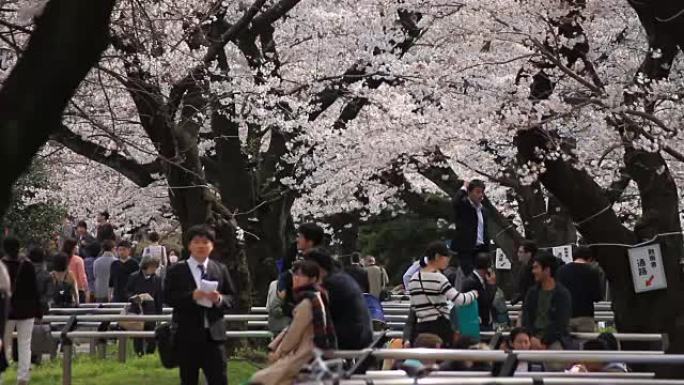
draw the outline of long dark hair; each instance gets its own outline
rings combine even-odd
[[[60,252],[53,257],[53,270],[59,272],[66,272],[68,269],[68,265],[70,257],[70,255],[66,253],[62,252]]]
[[[12,236],[7,236],[3,241],[2,245],[5,256],[9,258],[15,260],[18,258],[20,249],[20,243],[18,239]]]
[[[64,241],[62,248],[62,252],[66,254],[69,258],[70,261],[71,257],[74,253],[76,247],[78,243],[75,239],[71,238],[69,238]]]

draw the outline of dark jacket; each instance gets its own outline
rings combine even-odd
[[[218,290],[222,295],[222,301],[210,309],[199,305],[194,301],[192,296],[197,287],[192,274],[186,261],[179,262],[168,269],[164,284],[164,297],[166,301],[173,309],[173,322],[177,324],[177,340],[186,342],[204,340],[206,335],[204,323],[205,313],[209,324],[209,332],[213,341],[226,341],[224,315],[229,309],[233,308],[235,291],[228,271],[225,266],[209,259],[206,274],[207,280],[218,281]]]
[[[373,336],[372,332],[370,315],[362,293],[354,279],[346,273],[341,271],[335,271],[326,277],[323,282],[323,285],[328,292],[330,309],[337,336],[339,350],[353,350],[366,348],[371,344]]]
[[[454,241],[451,245],[451,250],[464,253],[471,253],[476,249],[478,220],[477,211],[471,203],[465,190],[459,190],[452,201],[452,205],[454,213],[454,220],[456,227],[456,235]],[[487,228],[487,211],[483,206],[482,210],[483,222],[483,241],[485,249],[489,244],[489,238]]]
[[[77,235],[77,240],[79,249],[78,250],[79,256],[83,257],[83,258],[87,257],[87,253],[86,251],[89,245],[90,245],[96,242],[96,240],[93,236],[88,233],[87,233],[83,236],[81,236]]]
[[[41,317],[40,296],[37,289],[36,273],[33,264],[26,258],[21,257],[16,260],[7,258],[3,258],[9,274],[11,285],[12,294],[10,300],[9,319],[14,320],[20,320]]]
[[[541,342],[548,346],[557,341],[563,342],[569,334],[569,323],[572,312],[572,305],[571,296],[568,290],[560,283],[556,281],[556,286],[553,291],[549,312],[549,324],[546,330],[535,330],[535,321],[537,313],[537,305],[540,289],[540,285],[536,285],[529,289],[523,303],[522,326],[536,335],[541,335]]]
[[[357,283],[359,287],[363,293],[369,293],[369,284],[368,273],[364,268],[359,265],[354,264],[348,267],[346,271]]]
[[[4,335],[8,318],[9,306],[10,299],[9,294],[2,291],[0,291],[0,335]],[[1,367],[1,363],[2,359],[0,357],[0,373],[4,371]],[[3,348],[1,353],[0,351],[0,356],[4,355],[4,350]]]
[[[532,265],[530,261],[526,264],[521,265],[518,271],[517,283],[516,292],[511,301],[512,304],[514,305],[523,300],[525,297],[529,289],[535,285],[535,281],[532,272]]]
[[[49,311],[49,304],[53,297],[54,291],[54,283],[52,277],[49,272],[46,268],[45,264],[34,264],[34,268],[36,273],[37,290],[38,292],[40,305],[41,315],[46,315]]]
[[[128,302],[129,298],[126,294],[126,289],[130,275],[139,270],[139,263],[132,258],[129,258],[124,262],[117,260],[113,262],[110,267],[110,276],[109,287],[113,289],[112,302]]]
[[[572,262],[560,267],[557,272],[557,280],[565,286],[571,294],[572,302],[572,317],[594,317],[594,302],[598,302],[601,298],[601,284],[599,272],[589,264]]]
[[[4,335],[6,328],[6,324],[8,319],[8,315],[10,299],[10,294],[0,290],[0,335]],[[8,363],[4,347],[0,351],[0,373],[3,373],[8,367]]]
[[[155,273],[147,279],[142,272],[138,271],[130,276],[126,287],[127,297],[129,298],[133,296],[145,293],[149,294],[154,300],[154,302],[146,301],[142,303],[142,314],[162,314],[163,306],[163,300],[162,281]]]
[[[90,292],[94,293],[95,285],[94,267],[94,263],[96,258],[90,256],[83,258],[84,262],[84,267],[88,283],[88,287]]]
[[[287,270],[279,275],[277,291],[281,292],[284,291],[285,293],[285,297],[282,302],[282,310],[283,314],[287,317],[292,318],[293,314],[293,310],[296,304],[295,303],[293,288],[293,278],[291,270]]]
[[[492,324],[492,308],[497,289],[496,285],[488,285],[485,280],[485,285],[483,285],[475,274],[476,273],[471,273],[465,280],[462,287],[462,292],[468,292],[475,289],[478,293],[478,300],[477,298],[481,326],[490,327]]]
[[[104,242],[105,240],[109,240],[116,241],[116,236],[114,230],[113,225],[109,223],[104,223],[106,224],[99,225],[97,228],[97,234],[96,239],[100,242]]]

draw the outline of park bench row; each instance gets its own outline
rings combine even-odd
[[[127,347],[129,338],[152,338],[155,332],[141,331],[110,331],[76,330],[77,327],[91,327],[96,328],[104,322],[115,324],[120,321],[157,321],[168,322],[171,318],[170,314],[156,315],[92,314],[79,314],[67,315],[46,315],[42,321],[57,325],[63,325],[63,330],[53,332],[52,336],[61,340],[64,354],[63,367],[63,385],[71,385],[71,370],[74,340],[90,342],[91,354],[105,358],[107,340],[118,340],[118,358],[120,362],[125,362],[127,354]],[[648,351],[586,352],[579,351],[551,352],[518,352],[518,359],[539,362],[585,362],[590,361],[603,362],[618,361],[628,363],[684,364],[684,355],[667,355],[661,350]],[[406,354],[420,354],[414,358],[433,359],[467,359],[471,361],[484,360],[491,362],[500,362],[508,353],[497,351],[462,351],[440,350],[430,351],[423,349],[395,350],[378,349],[354,352],[344,351],[331,352],[331,358],[352,358],[362,354],[369,353],[381,359],[387,358],[402,359],[410,358]],[[660,343],[665,348],[667,336],[661,334],[631,333],[616,333],[615,336],[619,342],[634,341]],[[375,379],[403,384],[406,379],[394,372],[394,377],[374,378],[391,375],[371,372],[364,378],[355,377],[340,383],[347,385],[354,385],[357,380],[376,382]],[[228,330],[226,336],[231,339],[252,338],[269,339],[274,336],[269,332],[262,330]],[[224,316],[227,322],[263,322],[265,314],[231,314]],[[619,381],[636,379],[652,381],[653,373],[640,373],[633,376],[621,377]],[[376,333],[376,337],[401,338],[402,333],[397,330],[388,332]],[[596,338],[598,333],[573,333],[574,338],[585,340]],[[431,381],[447,380],[449,375],[437,373],[430,376]],[[485,341],[494,337],[495,332],[483,332],[482,336]],[[570,377],[574,380],[579,376],[562,376],[564,380]],[[467,377],[468,383],[472,380],[482,377]],[[676,382],[667,385],[684,385]],[[524,376],[515,380],[527,380]],[[591,380],[602,379],[593,376]],[[69,309],[60,309],[61,313]],[[648,385],[652,382],[641,382]],[[103,310],[93,308],[89,310]]]

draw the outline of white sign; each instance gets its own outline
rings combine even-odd
[[[572,245],[567,245],[563,246],[553,247],[552,250],[553,255],[562,260],[566,263],[570,263],[573,261],[572,254]]]
[[[498,248],[496,250],[496,257],[495,266],[497,270],[511,270],[511,262],[502,249]]]
[[[653,244],[648,246],[632,248],[628,250],[635,292],[638,293],[663,289],[667,288],[667,283],[662,260],[661,250],[659,244]]]

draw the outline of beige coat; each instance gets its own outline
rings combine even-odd
[[[380,298],[380,294],[386,287],[389,281],[387,273],[385,269],[377,265],[367,266],[366,270],[368,274],[369,288],[369,293],[375,297],[379,299]]]
[[[292,384],[303,366],[310,362],[313,357],[314,344],[313,339],[314,335],[312,305],[311,300],[305,299],[298,304],[293,311],[292,323],[270,343],[269,348],[273,353],[268,357],[271,365],[254,374],[249,383],[267,385],[275,385]]]

